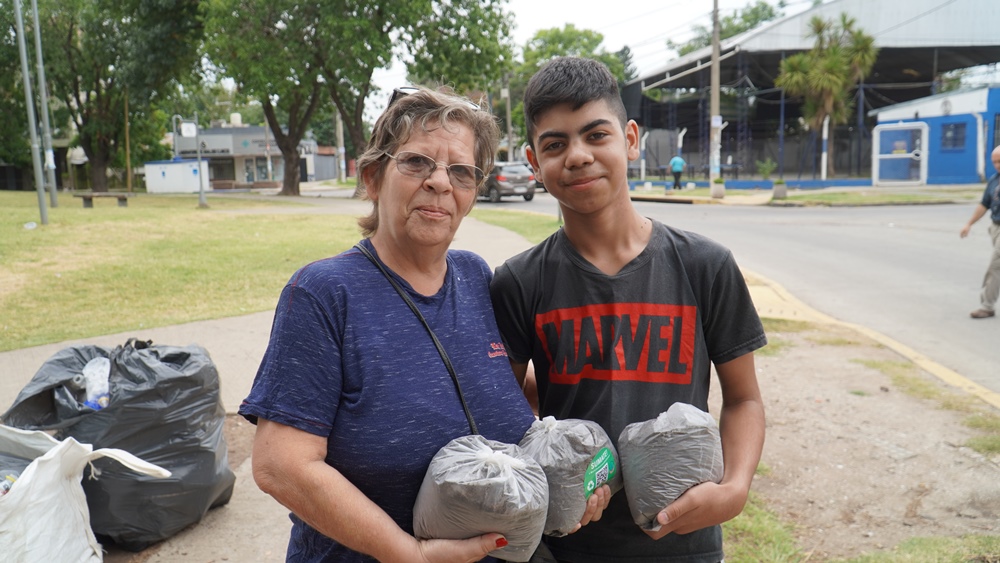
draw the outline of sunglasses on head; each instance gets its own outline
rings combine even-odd
[[[386,109],[390,107],[400,99],[415,92],[419,91],[419,87],[409,86],[402,86],[394,89],[387,104]],[[463,100],[470,108],[479,111],[483,109],[480,105],[466,98],[461,97],[457,99]]]

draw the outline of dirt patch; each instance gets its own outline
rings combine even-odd
[[[906,394],[880,366],[901,368],[911,377],[946,397],[959,393],[906,361],[901,356],[847,329],[834,326],[814,326],[806,331],[768,334],[771,340],[783,343],[778,354],[757,356],[758,375],[766,406],[767,433],[762,462],[766,474],[756,477],[753,488],[793,530],[801,548],[815,561],[888,549],[911,537],[1000,533],[1000,459],[988,459],[963,445],[978,432],[962,424],[970,413],[943,409],[937,399],[918,399]],[[969,401],[975,408],[997,412],[981,401]]]

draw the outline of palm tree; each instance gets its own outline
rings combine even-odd
[[[809,22],[809,37],[816,39],[813,48],[809,51],[796,54],[783,60],[775,84],[791,95],[803,97],[802,115],[813,131],[819,130],[827,116],[833,124],[845,124],[852,113],[853,104],[851,90],[873,67],[878,54],[874,39],[856,27],[856,20],[842,13],[839,22],[815,16]],[[834,175],[833,143],[829,143],[828,176]]]

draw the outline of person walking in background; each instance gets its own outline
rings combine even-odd
[[[736,517],[744,507],[763,447],[765,428],[764,409],[755,372],[753,351],[766,344],[766,337],[742,274],[729,250],[714,241],[641,216],[629,196],[628,163],[639,157],[639,127],[627,118],[614,75],[599,61],[565,56],[551,60],[530,79],[524,97],[529,161],[561,208],[565,226],[533,248],[510,259],[497,269],[490,288],[499,327],[514,371],[527,394],[536,389],[540,417],[588,419],[599,423],[616,445],[624,426],[653,419],[679,401],[707,411],[713,363],[723,396],[719,419],[725,471],[721,483],[707,482],[691,488],[656,515],[660,531],[645,531],[633,521],[625,493],[613,495],[602,517],[569,536],[542,538],[558,562],[586,563],[670,561],[674,563],[717,562],[723,559],[721,523]],[[537,385],[530,385],[529,363]]]
[[[681,176],[685,168],[686,164],[685,160],[681,156],[680,154],[676,154],[669,162],[669,166],[673,175],[674,180],[672,189],[678,190],[682,189],[681,184]]]
[[[466,99],[423,89],[409,93],[399,88],[375,124],[369,146],[359,160],[360,178],[374,209],[358,221],[364,237],[356,247],[298,269],[280,294],[269,342],[251,390],[238,412],[257,426],[252,455],[253,476],[258,486],[291,511],[292,529],[285,560],[299,562],[475,562],[507,544],[503,536],[494,532],[463,540],[417,540],[413,535],[413,506],[433,454],[452,439],[469,434],[470,424],[444,359],[419,318],[400,295],[408,295],[446,349],[471,414],[483,437],[517,444],[535,419],[511,372],[493,314],[487,286],[493,274],[484,260],[474,253],[448,249],[462,220],[471,210],[494,160],[499,132],[493,116]]]
[[[990,318],[995,316],[995,306],[1000,294],[1000,145],[991,152],[991,160],[996,173],[988,181],[981,200],[977,205],[970,219],[960,232],[960,237],[965,238],[969,233],[973,224],[989,212],[992,223],[988,231],[991,238],[992,248],[989,264],[984,277],[980,298],[980,307],[969,314],[974,319]]]

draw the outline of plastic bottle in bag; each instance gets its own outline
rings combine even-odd
[[[16,482],[20,475],[21,474],[17,471],[6,469],[0,469],[0,496],[7,494],[11,488],[14,482]]]
[[[109,387],[110,361],[108,358],[99,356],[92,359],[83,367],[83,375],[86,386],[86,396],[85,405],[95,410],[99,410],[105,407],[109,404]]]

